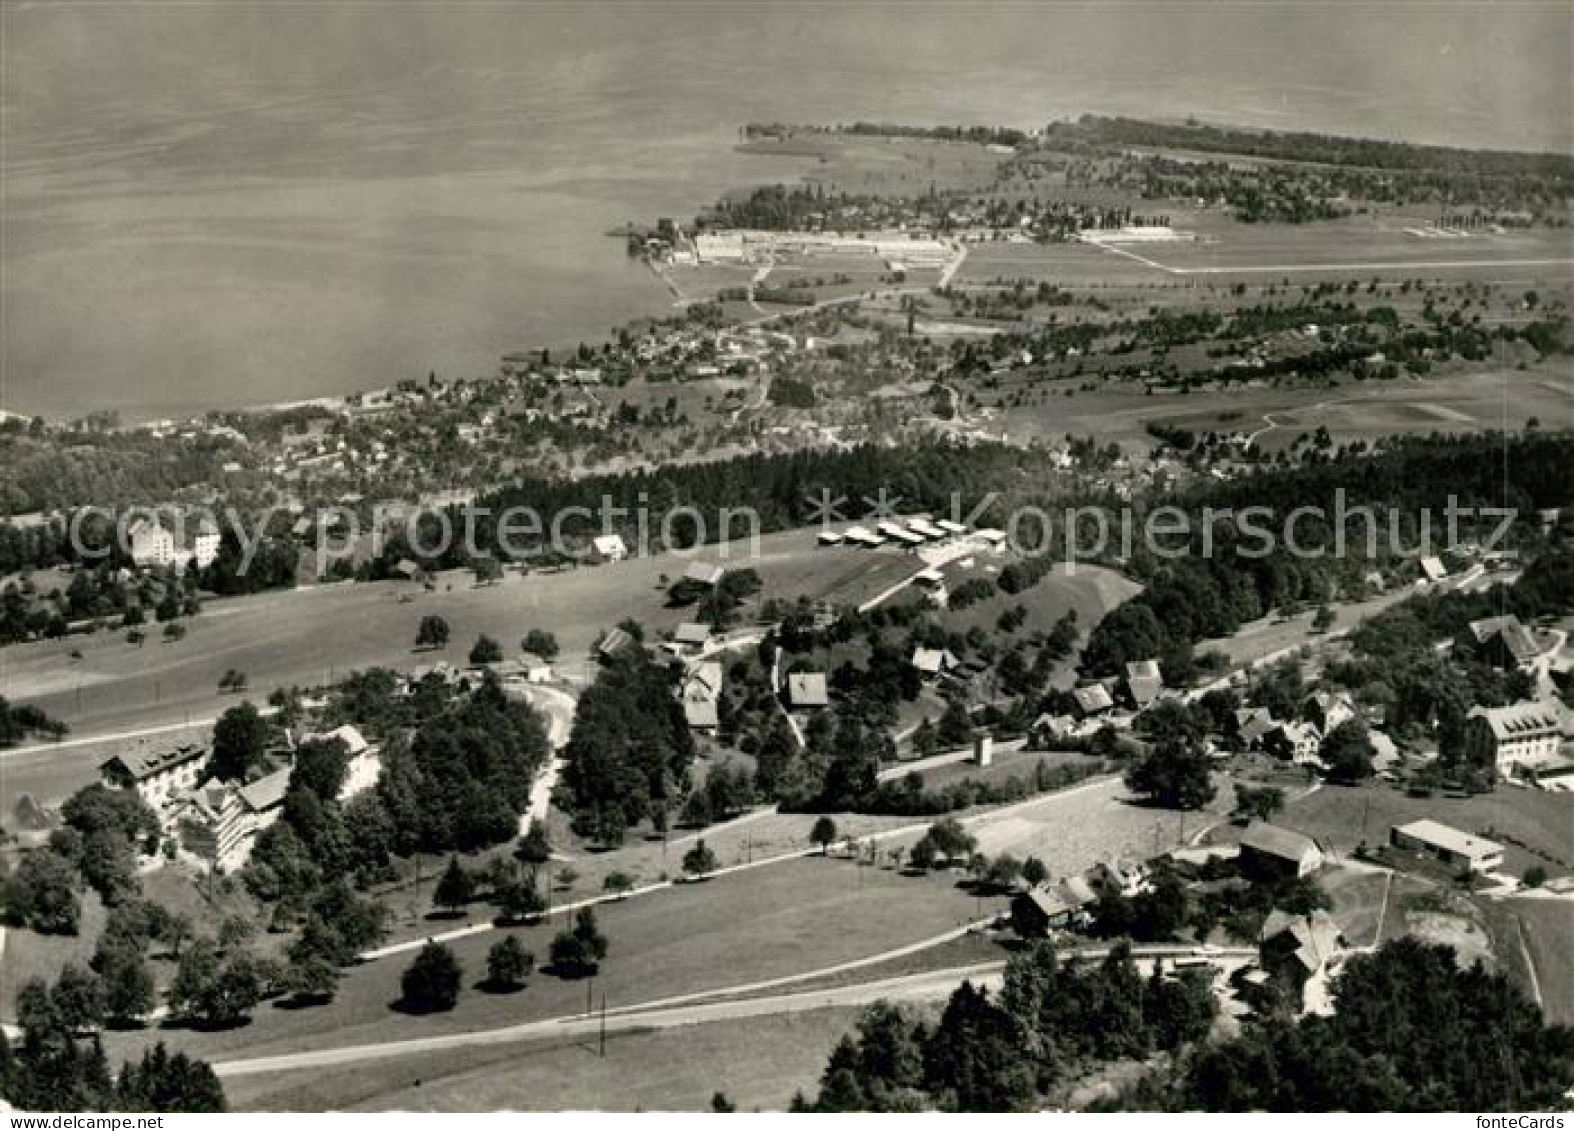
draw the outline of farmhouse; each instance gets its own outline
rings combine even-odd
[[[788,674],[788,705],[795,710],[823,709],[829,704],[825,673],[813,672],[797,672]]]
[[[930,567],[920,572],[914,576],[913,585],[924,592],[936,605],[943,606],[948,602],[948,594],[944,574],[938,568]]]
[[[204,516],[199,522],[186,547],[178,546],[175,535],[160,522],[147,518],[140,518],[132,524],[128,531],[130,556],[136,565],[143,566],[183,568],[193,561],[199,569],[208,566],[217,557],[220,546],[220,535],[216,526]]]
[[[1261,821],[1252,821],[1241,837],[1239,858],[1243,873],[1250,875],[1304,877],[1316,871],[1324,862],[1323,854],[1314,841],[1300,833]]]
[[[552,667],[546,660],[535,654],[526,652],[522,654],[519,661],[520,668],[526,683],[538,684],[551,682],[553,675]]]
[[[1487,872],[1502,866],[1504,859],[1504,846],[1495,842],[1464,833],[1434,820],[1424,819],[1391,828],[1390,841],[1395,847],[1429,854],[1453,866],[1464,868],[1474,872]]]
[[[1439,558],[1435,556],[1426,556],[1419,561],[1424,580],[1433,583],[1440,582],[1448,576],[1448,571]]]
[[[157,813],[163,813],[176,794],[194,787],[199,782],[207,750],[202,746],[193,744],[160,751],[139,752],[114,756],[99,766],[101,781],[106,787],[134,789],[146,804]]]
[[[1087,874],[1087,882],[1096,892],[1129,896],[1137,894],[1145,884],[1147,877],[1146,869],[1140,864],[1126,859],[1109,859],[1096,863]]]
[[[1537,766],[1556,757],[1561,743],[1561,710],[1554,702],[1530,701],[1503,707],[1475,707],[1467,714],[1464,744],[1467,757],[1478,764],[1490,762],[1502,773],[1508,773],[1517,765]]]
[[[1040,742],[1050,742],[1056,739],[1071,736],[1077,731],[1077,721],[1069,715],[1051,715],[1047,712],[1040,715],[1033,723],[1032,730]]]

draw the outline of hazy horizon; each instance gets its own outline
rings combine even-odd
[[[0,408],[65,416],[105,407],[145,416],[348,391],[436,369],[458,376],[485,376],[505,350],[599,334],[631,316],[667,310],[667,295],[601,233],[625,220],[698,211],[728,187],[793,173],[731,152],[738,125],[750,120],[1034,125],[1085,111],[1175,117],[1466,146],[1573,151],[1570,14],[1567,5],[989,6],[470,5],[5,4],[3,35],[4,340]]]

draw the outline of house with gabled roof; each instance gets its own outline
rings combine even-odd
[[[1531,667],[1540,656],[1542,649],[1530,631],[1513,614],[1472,621],[1453,643],[1457,653],[1504,670],[1523,669]]]
[[[1313,724],[1324,734],[1356,715],[1355,706],[1347,695],[1319,689],[1306,698],[1302,705],[1301,714],[1302,719]]]
[[[1238,708],[1235,713],[1236,736],[1242,747],[1247,750],[1259,749],[1265,736],[1278,725],[1271,713],[1265,707]]]
[[[720,694],[723,688],[724,670],[721,661],[710,660],[693,664],[689,669],[682,684],[681,695],[685,701],[714,701]]]

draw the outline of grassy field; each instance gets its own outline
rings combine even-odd
[[[473,1111],[512,1110],[708,1110],[712,1095],[721,1090],[741,1111],[785,1109],[797,1089],[812,1093],[833,1045],[857,1022],[858,1008],[830,1008],[809,1012],[724,1021],[661,1031],[618,1033],[608,1037],[606,1058],[599,1057],[593,1042],[584,1039],[497,1048],[471,1048],[337,1068],[237,1078],[226,1082],[226,1093],[235,1110],[328,1110]]]

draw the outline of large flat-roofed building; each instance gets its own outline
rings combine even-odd
[[[1501,773],[1508,773],[1520,765],[1533,767],[1549,761],[1557,756],[1561,742],[1562,708],[1554,702],[1530,701],[1503,707],[1475,707],[1467,714],[1465,741],[1466,757],[1479,764],[1491,761]]]
[[[1504,846],[1496,842],[1465,833],[1431,819],[1424,819],[1391,828],[1390,841],[1396,847],[1428,853],[1447,863],[1477,872],[1491,871],[1502,866],[1504,859]]]

